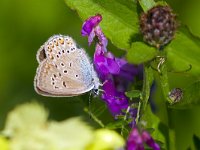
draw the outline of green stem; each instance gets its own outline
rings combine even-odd
[[[150,95],[151,86],[153,82],[154,79],[153,74],[152,68],[150,67],[149,63],[145,63],[147,64],[144,64],[144,72],[143,87],[141,99],[139,103],[137,116],[136,119],[136,123],[138,123],[140,118],[141,118],[142,114],[145,112],[148,102]]]
[[[159,70],[161,70],[161,74],[159,75],[160,83],[163,94],[167,101],[171,104],[173,104],[173,102],[168,96],[170,91],[169,88],[170,90],[169,85],[168,77],[168,73],[167,69],[168,71],[166,63],[164,63],[161,65],[161,69]]]
[[[102,121],[98,119],[95,115],[88,110],[88,108],[84,108],[84,111],[89,114],[92,119],[103,128],[106,126],[102,123]]]
[[[137,125],[139,121],[141,115],[140,114],[141,110],[140,112],[141,106],[141,102],[139,102],[138,110],[136,111],[138,111],[137,114],[135,121]]]
[[[130,110],[130,106],[129,105],[124,116],[124,121],[128,120],[127,119],[127,116]],[[125,128],[124,123],[121,128],[121,134],[123,137],[124,130]]]

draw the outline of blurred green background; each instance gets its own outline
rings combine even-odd
[[[28,0],[30,1],[22,0],[1,0],[0,3],[0,51],[0,71],[1,69],[0,80],[0,126],[2,129],[7,112],[12,109],[15,105],[35,99],[47,106],[50,111],[50,115],[52,118],[60,120],[72,116],[77,116],[83,113],[84,102],[78,97],[70,98],[51,98],[39,96],[34,90],[33,85],[33,81],[38,64],[36,60],[36,52],[45,41],[51,36],[55,34],[64,34],[72,36],[82,47],[87,47],[87,38],[81,37],[80,32],[82,23],[78,16],[68,8],[62,0]],[[88,99],[88,95],[84,96]]]
[[[87,94],[79,97],[67,98],[51,98],[39,96],[34,90],[33,85],[33,81],[38,64],[35,55],[40,46],[51,36],[55,34],[64,34],[72,36],[82,47],[87,48],[87,38],[81,37],[80,32],[82,23],[77,14],[69,9],[62,0],[2,0],[0,2],[0,83],[0,129],[3,128],[5,119],[8,112],[15,106],[28,101],[36,100],[45,105],[50,110],[50,117],[57,120],[61,120],[69,117],[83,115],[89,120],[90,120],[87,114],[83,110],[85,103],[82,99],[87,101],[89,96]],[[176,146],[178,150],[184,150],[193,144],[192,138],[193,134],[200,136],[200,108],[199,106],[186,110],[179,110],[165,109],[165,105],[163,105],[163,99],[159,91],[159,87],[157,87],[158,91],[155,97],[157,102],[158,108],[157,114],[165,124],[170,126],[170,128],[175,129],[176,135]],[[200,12],[200,4],[199,0],[190,0],[189,2],[186,0],[168,0],[169,3],[174,9],[183,24],[190,25],[191,29],[197,36],[200,35],[200,21],[198,16]],[[197,78],[178,75],[170,74],[170,79],[171,87],[184,87]],[[92,57],[92,47],[88,51]],[[108,118],[104,118],[104,114],[103,116],[104,121],[109,121]]]

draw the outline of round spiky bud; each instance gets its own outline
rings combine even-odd
[[[172,89],[169,93],[169,95],[168,95],[171,100],[175,103],[179,102],[183,97],[183,91],[179,88],[176,88]]]
[[[155,48],[160,48],[160,47],[165,45],[169,43],[173,38],[175,34],[175,32],[177,28],[176,16],[172,11],[172,9],[168,6],[163,6],[159,5],[150,9],[147,13],[143,13],[140,18],[140,29],[143,35],[144,40],[151,45],[157,47]]]

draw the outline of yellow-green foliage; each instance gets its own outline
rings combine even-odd
[[[9,144],[11,150],[86,150],[84,149],[91,150],[97,150],[114,149],[119,148],[124,146],[124,140],[117,132],[106,129],[94,130],[84,122],[82,120],[80,117],[76,117],[59,122],[55,121],[48,121],[48,111],[42,106],[37,103],[28,103],[16,107],[14,110],[9,113],[6,122],[5,128],[2,132],[3,135],[10,137]],[[0,144],[1,150],[7,150],[8,141],[0,137]]]

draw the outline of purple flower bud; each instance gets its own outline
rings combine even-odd
[[[107,51],[106,47],[108,42],[107,39],[99,26],[97,26],[94,31],[97,37],[98,37],[99,43],[104,49],[104,51]]]
[[[127,150],[144,150],[144,143],[145,143],[151,148],[154,150],[160,150],[160,146],[154,141],[150,134],[147,131],[143,131],[140,135],[140,133],[137,128],[133,128],[128,138],[127,143]]]
[[[82,36],[89,36],[94,28],[101,22],[102,18],[103,17],[99,14],[96,15],[91,17],[84,22],[82,27],[82,31],[81,32]]]
[[[160,150],[160,146],[156,143],[147,131],[143,131],[142,134],[142,138],[145,143],[154,150]]]
[[[141,136],[137,128],[133,128],[128,138],[127,143],[127,150],[144,150],[143,141]]]

